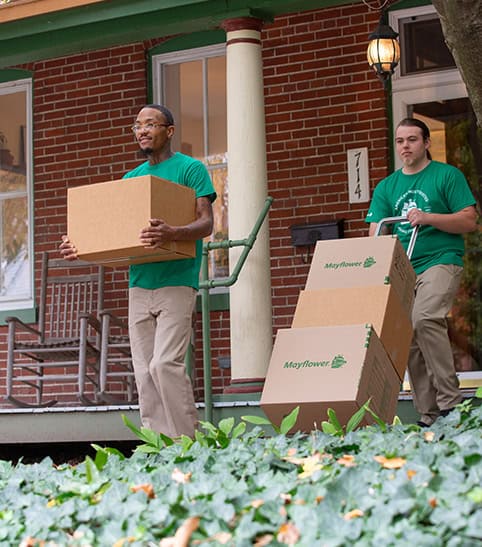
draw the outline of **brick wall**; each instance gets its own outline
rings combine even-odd
[[[299,291],[304,286],[311,258],[311,248],[294,248],[291,244],[290,225],[344,219],[345,237],[367,235],[365,222],[366,204],[348,204],[346,151],[351,148],[368,147],[370,177],[373,184],[387,173],[387,135],[386,100],[382,85],[368,67],[366,56],[367,37],[376,24],[374,15],[361,6],[315,11],[278,18],[275,23],[266,27],[263,38],[263,55],[266,98],[269,192],[274,198],[270,219],[274,328],[290,327]]]
[[[295,249],[291,244],[290,225],[344,218],[346,237],[366,235],[366,204],[349,205],[348,198],[346,153],[349,148],[368,147],[371,185],[387,174],[388,142],[386,99],[382,85],[368,67],[365,54],[368,36],[377,23],[378,14],[358,5],[284,16],[265,26],[262,35],[266,106],[268,190],[274,201],[270,214],[271,257],[274,331],[290,325],[298,295],[306,280],[312,249]],[[66,193],[68,187],[117,179],[141,161],[129,128],[139,107],[147,102],[147,78],[146,51],[156,40],[33,63],[22,67],[34,72],[35,250],[37,261],[44,250],[56,252],[60,235],[66,232]],[[219,393],[230,383],[229,370],[217,367],[217,357],[229,354],[229,312],[212,312],[211,323],[214,391]],[[127,270],[121,268],[107,271],[107,307],[118,309],[121,316],[126,316]],[[194,376],[197,398],[203,394],[201,315],[196,320],[196,368]],[[6,329],[0,326],[0,360],[6,362]],[[76,404],[75,388],[63,386],[62,399]]]

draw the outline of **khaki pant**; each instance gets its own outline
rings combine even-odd
[[[196,291],[190,287],[169,287],[151,290],[135,287],[129,289],[129,333],[142,423],[145,427],[174,438],[182,434],[193,437],[198,418],[190,379],[186,373],[184,361],[190,338]]]
[[[420,420],[431,426],[442,410],[448,410],[463,400],[459,390],[459,382],[456,374],[451,345],[449,340],[446,318],[452,306],[462,275],[462,268],[454,265],[438,265],[430,268],[417,277],[412,321],[414,329],[414,335],[410,352],[408,367],[410,382],[412,387],[415,407],[420,414]]]

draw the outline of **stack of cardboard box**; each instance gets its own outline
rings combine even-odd
[[[300,294],[291,328],[278,330],[261,400],[261,407],[272,422],[278,424],[296,406],[300,407],[296,429],[310,431],[321,425],[328,408],[333,408],[342,426],[369,398],[371,409],[387,422],[391,422],[395,414],[400,384],[405,374],[412,334],[410,315],[413,303],[416,275],[402,246],[396,237],[383,236],[320,241],[316,246],[305,289]]]

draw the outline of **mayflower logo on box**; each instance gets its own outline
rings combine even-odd
[[[340,368],[347,363],[347,362],[343,356],[341,355],[336,355],[333,359],[331,363],[331,368]]]
[[[369,257],[367,257],[364,262],[363,265],[364,268],[368,268],[372,266],[376,263],[375,259],[371,256]]]
[[[283,368],[292,368],[296,369],[307,368],[324,368],[328,367],[334,369],[340,368],[347,363],[346,359],[342,355],[338,354],[330,361],[329,360],[323,361],[313,361],[309,360],[301,361],[286,361]]]
[[[368,268],[376,264],[376,260],[372,256],[368,256],[364,261],[348,262],[344,261],[336,263],[330,262],[324,264],[325,269],[332,269],[337,270],[343,268],[350,268],[359,267]]]

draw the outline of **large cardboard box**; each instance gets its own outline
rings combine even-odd
[[[356,286],[369,286],[391,284],[398,293],[409,315],[413,305],[416,276],[404,249],[398,239],[393,236],[379,236],[320,241],[316,245],[305,289],[310,290]]]
[[[67,202],[68,219],[67,224],[67,234],[76,247],[80,259],[112,266],[187,258],[195,256],[195,241],[184,241],[168,242],[163,249],[146,249],[139,244],[139,233],[151,218],[160,218],[172,225],[185,225],[195,220],[195,193],[193,189],[156,177],[149,175],[82,186],[68,189]]]
[[[321,422],[327,419],[327,408],[334,409],[341,424],[346,425],[351,416],[371,397],[370,408],[386,422],[392,422],[395,414],[399,390],[399,379],[378,337],[370,325],[342,325],[344,326],[280,329],[277,334],[261,398],[260,404],[267,417],[278,427],[283,418],[299,405],[300,409],[295,429],[308,432],[321,427]],[[368,414],[365,423],[373,421]]]
[[[381,285],[377,286],[322,289],[310,291],[301,291],[291,326],[296,328],[305,327],[342,325],[368,323],[372,324],[392,362],[400,380],[403,381],[407,365],[413,331],[411,321],[399,296],[392,285]]]

